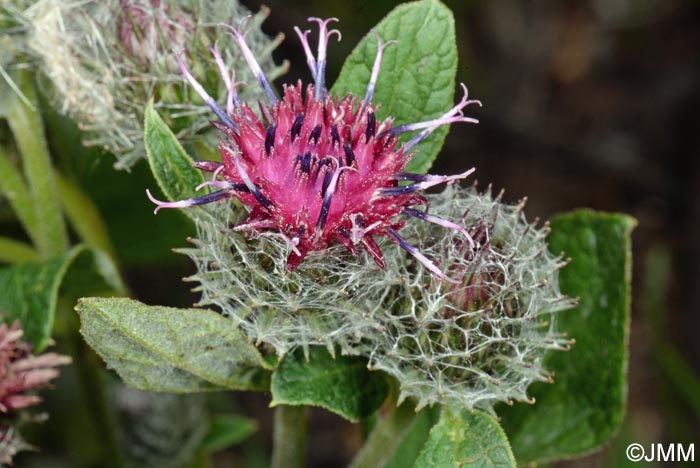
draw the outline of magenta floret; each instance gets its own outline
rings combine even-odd
[[[440,126],[458,122],[478,122],[462,114],[464,107],[480,102],[469,99],[463,84],[464,98],[451,110],[434,120],[392,127],[392,119],[377,121],[376,108],[371,102],[384,48],[392,42],[383,43],[378,39],[378,52],[364,99],[350,95],[342,98],[330,96],[324,86],[325,61],[328,38],[338,30],[327,31],[327,21],[311,18],[319,23],[320,35],[317,57],[313,56],[307,38],[308,33],[298,30],[315,83],[304,88],[301,82],[285,86],[282,99],[278,99],[246,44],[240,29],[232,29],[234,37],[270,103],[261,105],[260,117],[246,104],[237,103],[234,80],[218,59],[216,49],[212,50],[230,91],[225,112],[194,79],[180,59],[180,64],[186,78],[219,118],[215,125],[224,135],[220,143],[222,162],[198,161],[195,167],[213,173],[212,180],[201,185],[214,187],[218,190],[201,197],[173,202],[161,202],[148,195],[161,208],[180,208],[218,201],[236,197],[250,210],[247,219],[234,228],[239,231],[274,232],[286,240],[291,249],[287,262],[288,269],[294,270],[309,252],[326,250],[332,243],[343,243],[354,255],[361,245],[380,267],[384,267],[383,255],[375,238],[385,236],[402,247],[441,279],[448,279],[431,261],[403,239],[399,233],[407,216],[438,224],[450,229],[464,230],[458,225],[418,210],[427,201],[420,191],[440,183],[450,183],[468,176],[474,169],[452,176],[414,174],[403,171],[413,155],[410,150]],[[422,131],[405,144],[399,144],[398,135],[418,130]]]

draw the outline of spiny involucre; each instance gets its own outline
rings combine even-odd
[[[549,231],[548,224],[540,227],[526,220],[523,211],[524,201],[517,205],[503,204],[500,196],[493,198],[490,192],[478,193],[475,187],[468,189],[455,187],[429,197],[434,214],[459,221],[470,235],[471,239],[455,231],[439,232],[431,226],[411,225],[406,235],[439,265],[456,283],[438,281],[423,274],[421,263],[411,265],[392,257],[395,263],[387,267],[395,278],[396,286],[382,298],[381,312],[373,314],[375,334],[363,349],[370,357],[370,368],[383,370],[398,379],[401,389],[401,398],[414,397],[420,406],[437,402],[490,410],[498,400],[511,404],[513,400],[534,403],[527,395],[527,387],[534,381],[552,382],[551,377],[542,365],[546,350],[566,350],[572,342],[556,330],[556,312],[574,307],[576,301],[560,293],[557,272],[568,263],[549,252],[546,237]]]
[[[243,82],[253,82],[255,77],[241,65],[245,63],[239,51],[226,46],[228,41],[222,29],[215,26],[223,20],[239,21],[250,13],[235,0],[175,1],[147,0],[114,0],[100,1],[40,0],[20,13],[29,35],[27,43],[39,66],[51,82],[55,99],[60,111],[71,116],[86,133],[84,144],[102,147],[117,157],[116,168],[127,169],[145,155],[143,140],[143,122],[145,105],[153,96],[157,102],[160,112],[182,140],[188,141],[209,127],[208,108],[195,100],[191,101],[173,51],[180,52],[186,45],[191,55],[207,53],[207,49],[217,49],[222,44],[219,56],[226,65],[241,70],[236,79]],[[273,76],[282,74],[285,67],[275,67],[270,54],[283,38],[270,39],[261,32],[260,25],[269,12],[264,9],[253,18],[249,39],[251,46],[260,59],[261,66]],[[219,80],[215,65],[195,68],[192,72],[200,81],[224,94],[226,90]],[[244,98],[255,99],[258,93],[253,85],[242,89]]]

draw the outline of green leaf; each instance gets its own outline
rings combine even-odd
[[[372,102],[380,105],[377,115],[381,120],[393,116],[395,125],[424,121],[439,117],[453,106],[457,60],[457,52],[454,19],[450,10],[438,0],[424,0],[399,5],[375,27],[382,41],[397,40],[398,44],[387,47],[384,52],[381,69]],[[377,51],[377,40],[371,32],[363,38],[346,60],[331,93],[340,96],[350,93],[363,99]],[[409,171],[425,172],[430,168],[443,143],[448,131],[448,126],[442,126],[415,148],[416,153],[408,166]],[[407,141],[413,134],[401,136],[401,141]]]
[[[334,359],[325,349],[315,348],[310,351],[308,363],[301,351],[286,355],[272,377],[272,399],[271,406],[280,405],[309,405],[322,407],[354,422],[371,414],[380,407],[387,395],[389,388],[385,375],[379,372],[367,370],[367,359],[355,356],[338,356]]]
[[[493,417],[481,412],[471,412],[465,408],[453,411],[448,408],[444,408],[442,417],[430,432],[429,438],[414,465],[416,467],[515,467],[516,463],[505,434],[499,424]]]
[[[212,417],[211,423],[207,434],[203,442],[202,447],[205,451],[212,452],[219,451],[242,442],[257,430],[258,426],[255,420],[245,417],[232,414],[228,415],[216,415]]]
[[[172,247],[181,245],[187,237],[195,235],[196,231],[193,222],[178,210],[161,210],[156,217],[153,213],[154,206],[145,193],[146,188],[157,189],[158,185],[146,160],[139,161],[127,171],[114,171],[114,157],[95,146],[87,147],[81,144],[84,133],[80,131],[75,123],[47,108],[44,117],[51,151],[58,159],[62,174],[68,175],[94,204],[98,213],[107,214],[103,219],[120,265],[126,268],[152,266],[173,270],[173,265],[184,265],[188,263],[184,257],[172,254]],[[184,294],[184,289],[177,294]],[[173,301],[178,302],[177,296]]]
[[[39,105],[33,79],[25,69],[14,76],[27,102],[23,101],[17,94],[11,93],[7,98],[7,120],[22,158],[24,171],[35,214],[34,234],[37,249],[45,259],[65,253],[69,244],[66,228],[60,206],[48,148],[44,132],[43,122],[39,113]],[[31,222],[25,226],[32,230]]]
[[[22,263],[37,262],[41,260],[38,252],[30,245],[10,238],[0,237],[0,263]]]
[[[32,241],[35,244],[40,241],[41,237],[38,226],[37,219],[32,197],[19,169],[13,164],[4,148],[0,145],[0,175],[0,192],[7,200]]]
[[[431,428],[438,422],[440,415],[440,408],[436,405],[433,407],[427,407],[422,410],[416,415],[415,420],[408,432],[388,463],[383,468],[402,468],[413,465],[420,453],[423,447],[428,439]]]
[[[134,300],[123,298],[85,298],[80,300],[76,308],[81,317],[81,332],[88,343],[122,378],[128,385],[145,390],[183,393],[211,390],[266,390],[269,382],[268,366],[255,347],[249,344],[233,322],[214,311],[206,309],[181,309],[158,306],[149,306]]]
[[[54,171],[54,177],[61,203],[66,216],[82,242],[89,246],[103,251],[116,261],[116,253],[112,244],[107,227],[98,209],[90,197],[73,181],[61,175],[58,171]]]
[[[549,239],[552,252],[564,251],[573,261],[560,272],[560,285],[563,293],[581,298],[578,308],[560,313],[557,328],[576,340],[569,353],[555,352],[546,355],[546,368],[554,372],[554,384],[537,384],[532,386],[532,395],[537,399],[534,406],[519,405],[499,411],[505,429],[511,440],[514,452],[519,463],[559,459],[588,453],[599,447],[615,433],[623,418],[626,396],[626,379],[630,312],[631,232],[637,222],[627,215],[598,213],[586,209],[556,216],[551,222],[552,232]]]
[[[174,134],[158,114],[151,101],[145,110],[144,137],[149,164],[153,174],[167,199],[173,201],[195,197],[199,195],[195,190],[196,186],[202,183],[204,179],[200,171],[194,168],[192,159],[187,155]],[[196,216],[194,210],[182,210],[189,217]]]
[[[88,249],[82,245],[69,250],[65,255],[48,260],[42,263],[16,265],[11,267],[0,269],[0,312],[4,321],[10,322],[16,319],[21,321],[26,339],[32,343],[39,352],[51,343],[51,335],[59,295],[70,295],[78,288],[90,294],[101,294],[124,290],[123,286],[113,265],[106,255],[98,251]]]

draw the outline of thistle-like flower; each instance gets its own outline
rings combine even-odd
[[[436,120],[393,127],[391,118],[379,123],[372,98],[386,44],[377,37],[377,54],[364,98],[329,96],[324,86],[325,57],[329,38],[338,31],[328,29],[329,20],[311,19],[320,25],[318,55],[312,55],[306,32],[298,31],[315,82],[304,89],[300,83],[286,87],[279,100],[248,47],[241,29],[229,28],[268,99],[259,116],[237,97],[235,80],[223,65],[219,68],[229,91],[225,110],[218,106],[179,59],[183,74],[220,120],[213,124],[224,134],[219,146],[223,162],[197,161],[195,166],[214,175],[200,186],[215,188],[209,195],[165,203],[148,194],[158,209],[188,207],[237,198],[249,210],[248,218],[230,230],[220,228],[235,223],[231,203],[225,203],[218,220],[203,219],[198,222],[199,234],[192,248],[182,250],[198,264],[198,273],[188,279],[201,283],[202,305],[215,304],[236,321],[252,342],[270,344],[280,357],[297,347],[325,344],[330,351],[367,356],[371,368],[382,370],[398,379],[403,397],[414,397],[420,405],[446,403],[490,410],[496,401],[528,400],[527,389],[531,382],[551,380],[541,363],[547,349],[567,349],[570,342],[555,330],[555,313],[575,303],[560,293],[557,282],[558,271],[566,262],[548,252],[545,238],[548,231],[524,220],[523,205],[507,206],[498,197],[456,188],[437,195],[423,195],[421,191],[436,184],[453,182],[468,176],[474,169],[452,176],[414,174],[404,171],[414,146],[441,125],[477,121],[462,114],[464,107],[479,103],[468,99],[466,87],[461,102]],[[410,262],[396,250],[381,252],[383,238],[395,242],[415,258]],[[421,131],[405,144],[398,143],[397,134]],[[361,246],[381,269],[356,256]],[[421,218],[427,223],[407,223],[402,216]],[[430,213],[418,208],[430,204]]]
[[[51,353],[35,356],[31,354],[32,349],[31,345],[21,340],[23,333],[17,320],[11,327],[6,324],[0,324],[0,413],[6,413],[38,404],[42,400],[39,396],[28,393],[34,390],[47,387],[50,381],[59,376],[58,366],[67,364],[71,362],[69,357]]]
[[[159,51],[168,47],[182,48],[187,38],[192,36],[196,26],[194,18],[186,8],[179,7],[173,8],[159,0],[136,1],[132,0],[119,0],[121,13],[117,18],[117,35],[127,54],[137,60],[143,65],[156,59]]]
[[[11,12],[26,29],[27,54],[38,59],[36,63],[50,80],[59,110],[73,118],[85,133],[84,144],[101,147],[117,156],[116,168],[127,169],[146,154],[143,142],[144,103],[153,97],[158,103],[159,111],[181,140],[188,141],[194,137],[203,138],[202,131],[210,128],[206,105],[190,102],[185,83],[172,52],[192,43],[192,55],[214,48],[218,50],[221,62],[231,67],[245,62],[239,53],[226,47],[218,48],[225,38],[224,30],[214,26],[221,17],[238,21],[250,13],[235,0],[185,0],[176,2],[159,0],[40,0],[23,8],[16,8]],[[287,66],[275,67],[270,54],[283,38],[269,39],[259,28],[270,10],[264,8],[254,16],[249,37],[251,46],[259,56],[261,66],[273,76],[281,75]],[[219,82],[216,66],[193,69],[193,74],[208,87],[219,87],[222,94],[226,91]],[[242,97],[256,99],[255,87],[242,90]],[[241,70],[238,80],[254,79],[246,70]]]
[[[17,414],[19,410],[38,404],[42,400],[39,396],[29,393],[35,390],[48,387],[50,381],[59,375],[58,366],[67,364],[71,362],[69,357],[52,353],[48,353],[37,356],[32,355],[32,346],[21,340],[23,333],[18,320],[10,326],[4,323],[0,324],[0,464],[11,465],[13,457],[19,452],[31,448],[20,435],[18,428],[23,419],[31,421],[41,421],[40,417],[27,418],[25,414]]]
[[[179,61],[182,71],[192,86],[219,118],[215,125],[223,134],[219,147],[223,162],[197,161],[196,168],[214,173],[212,179],[201,186],[213,186],[216,191],[200,197],[173,202],[162,202],[148,195],[158,208],[180,208],[237,198],[249,209],[248,218],[233,230],[276,235],[285,240],[291,252],[287,260],[287,269],[294,270],[310,252],[324,251],[334,244],[344,244],[354,255],[361,246],[381,268],[385,261],[375,238],[387,237],[416,258],[439,279],[449,279],[430,260],[397,232],[406,224],[403,216],[414,217],[464,233],[464,227],[417,209],[427,201],[420,191],[442,183],[450,183],[468,176],[474,169],[452,176],[427,175],[404,172],[414,147],[440,126],[458,122],[478,122],[463,115],[463,108],[480,101],[470,100],[463,84],[464,96],[458,104],[439,118],[424,122],[392,126],[392,118],[379,122],[372,100],[384,49],[394,41],[383,43],[377,35],[377,53],[364,97],[330,97],[325,87],[326,54],[329,38],[335,34],[340,38],[340,31],[327,28],[334,19],[309,18],[320,26],[317,55],[312,54],[308,39],[309,32],[297,29],[314,82],[304,89],[301,83],[285,86],[283,99],[279,99],[246,42],[241,28],[228,27],[269,102],[261,105],[261,117],[257,116],[247,104],[240,102],[232,73],[225,67],[216,50],[212,51],[229,92],[226,109],[222,109],[194,78],[180,57]],[[398,134],[420,131],[405,144],[399,144]]]

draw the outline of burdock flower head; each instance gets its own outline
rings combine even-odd
[[[17,320],[12,326],[2,323],[0,327],[0,414],[7,413],[34,405],[41,401],[41,397],[28,393],[34,390],[47,387],[49,382],[59,375],[58,366],[70,363],[70,358],[53,353],[48,353],[38,356],[31,354],[32,346],[21,340],[23,333]]]
[[[223,162],[197,161],[196,167],[213,173],[212,179],[204,184],[217,190],[197,198],[173,202],[162,202],[149,195],[158,208],[180,208],[237,198],[250,210],[247,219],[235,227],[236,231],[273,234],[282,238],[289,245],[288,270],[296,269],[309,252],[325,251],[333,244],[341,244],[354,254],[362,247],[380,267],[384,267],[384,258],[376,239],[385,236],[415,257],[439,279],[448,279],[433,263],[398,233],[406,222],[404,217],[413,217],[463,232],[462,227],[417,209],[427,202],[421,191],[432,186],[461,179],[472,173],[474,169],[452,176],[427,175],[404,172],[405,167],[413,155],[412,149],[440,126],[458,122],[478,122],[461,114],[466,105],[481,103],[469,99],[464,85],[464,97],[458,104],[439,118],[424,122],[394,126],[390,118],[379,123],[372,100],[381,64],[383,50],[389,43],[378,42],[377,54],[364,97],[349,96],[329,96],[325,86],[326,53],[329,38],[340,31],[328,29],[328,24],[336,19],[310,18],[320,26],[317,54],[313,55],[308,40],[309,31],[296,30],[301,40],[314,81],[304,89],[301,83],[285,86],[282,99],[278,98],[245,40],[241,27],[229,29],[268,100],[268,104],[261,104],[259,116],[237,97],[235,80],[214,49],[213,52],[229,92],[226,109],[222,109],[194,78],[180,57],[180,65],[185,76],[220,120],[214,124],[224,134],[219,146]],[[419,132],[405,144],[399,144],[397,136],[406,132]]]
[[[500,196],[493,198],[490,192],[478,193],[474,187],[468,190],[453,188],[429,197],[431,208],[436,214],[457,220],[472,237],[467,237],[456,231],[438,232],[431,226],[412,225],[408,227],[406,237],[421,246],[456,283],[438,281],[421,276],[422,265],[397,261],[386,268],[398,279],[396,287],[383,296],[381,312],[373,314],[378,335],[370,341],[370,367],[392,374],[400,382],[402,398],[409,396],[418,400],[420,406],[437,402],[490,410],[494,402],[533,401],[527,394],[527,388],[534,381],[552,382],[551,377],[543,366],[543,356],[548,349],[566,350],[572,342],[556,330],[556,312],[574,307],[576,301],[561,294],[558,284],[558,272],[568,262],[549,252],[545,240],[550,228],[526,221],[523,213],[524,201],[516,205],[503,204]]]
[[[223,18],[238,21],[250,13],[235,0],[188,0],[176,1],[154,0],[40,0],[14,13],[27,28],[27,53],[37,58],[36,63],[50,80],[54,101],[62,112],[73,118],[85,133],[84,144],[101,147],[117,156],[116,168],[128,168],[145,155],[143,140],[144,103],[153,97],[158,103],[160,113],[183,141],[190,141],[195,135],[202,139],[202,131],[210,129],[206,105],[189,101],[186,85],[172,53],[190,44],[192,53],[207,53],[207,48],[216,49],[218,59],[228,67],[245,63],[239,52],[224,46],[225,33],[215,25]],[[262,9],[253,19],[249,36],[251,47],[258,55],[262,67],[274,77],[282,74],[286,66],[277,67],[272,63],[271,53],[284,36],[270,39],[259,29],[269,10]],[[193,73],[206,86],[225,92],[223,84],[219,84],[216,66],[198,67]],[[237,79],[244,81],[254,79],[246,70],[241,70]],[[254,98],[254,87],[241,90],[245,98]]]
[[[555,330],[555,313],[573,304],[559,293],[556,275],[565,262],[549,254],[545,240],[547,230],[525,221],[521,205],[511,207],[488,195],[455,188],[433,196],[422,192],[429,187],[466,178],[474,169],[452,176],[416,174],[405,171],[414,147],[441,125],[477,121],[462,114],[465,107],[479,102],[468,99],[466,86],[460,102],[435,120],[394,126],[392,119],[379,121],[372,101],[386,43],[377,36],[377,51],[364,96],[331,96],[326,89],[324,76],[328,38],[339,32],[328,29],[329,20],[311,18],[320,28],[317,54],[312,54],[307,31],[297,30],[315,83],[304,88],[301,83],[285,86],[282,99],[278,98],[247,44],[241,29],[228,27],[267,98],[258,114],[239,99],[232,74],[213,53],[229,92],[223,109],[192,76],[182,57],[179,65],[190,83],[219,119],[214,124],[223,136],[219,145],[222,162],[196,161],[196,167],[213,175],[199,187],[213,187],[212,192],[197,198],[165,202],[149,197],[160,208],[185,208],[217,202],[216,208],[197,218],[198,236],[191,248],[181,250],[197,262],[198,272],[188,280],[200,282],[201,305],[216,305],[233,318],[252,342],[270,345],[280,357],[299,346],[326,345],[329,351],[366,356],[371,368],[383,370],[398,379],[403,397],[413,397],[419,404],[446,403],[490,409],[495,401],[528,400],[526,389],[532,381],[550,379],[541,362],[546,349],[566,349],[568,341]],[[241,223],[230,199],[238,199],[247,209],[247,218]],[[406,132],[418,132],[403,144],[396,136]],[[382,246],[392,241],[410,254]],[[409,222],[414,217],[426,222]]]
[[[0,464],[7,464],[11,466],[13,457],[19,452],[30,448],[19,433],[18,426],[25,420],[38,421],[42,418],[32,417],[19,413],[22,409],[33,406],[41,402],[41,398],[31,392],[50,386],[49,382],[59,375],[58,366],[70,363],[70,357],[49,353],[36,356],[32,354],[32,346],[22,340],[23,332],[17,320],[10,326],[4,323],[0,324]]]

